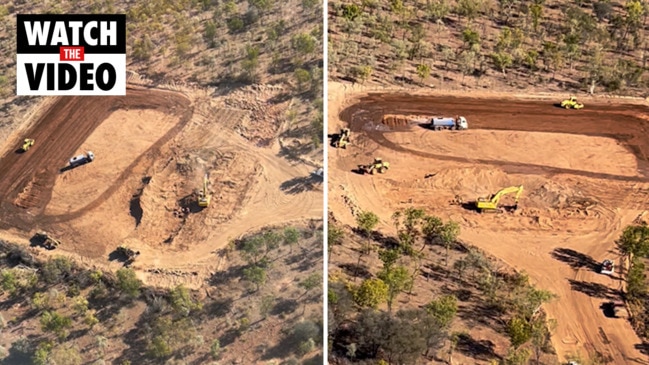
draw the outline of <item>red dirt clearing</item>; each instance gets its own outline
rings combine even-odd
[[[62,221],[73,216],[60,216],[44,217],[43,212],[51,197],[51,191],[57,176],[77,150],[99,125],[114,111],[120,109],[154,109],[167,114],[177,115],[180,121],[177,126],[168,132],[156,145],[162,144],[179,131],[191,116],[190,101],[175,93],[128,88],[126,96],[99,97],[62,97],[50,107],[24,136],[35,139],[35,145],[25,154],[14,150],[7,151],[0,161],[0,227],[29,230],[35,222],[54,221]],[[79,212],[106,199],[112,192],[110,188],[97,201],[80,203]],[[123,177],[129,172],[125,171]]]
[[[381,231],[393,230],[389,218],[395,210],[407,206],[424,207],[435,215],[460,222],[462,228],[461,239],[493,254],[517,269],[526,271],[537,285],[558,295],[558,299],[545,306],[549,316],[557,320],[558,326],[553,336],[553,343],[562,361],[571,355],[604,358],[615,364],[648,364],[649,357],[639,351],[643,345],[626,318],[626,310],[620,310],[620,318],[607,318],[599,307],[604,301],[619,298],[622,283],[617,273],[612,277],[599,274],[593,269],[604,258],[617,259],[614,243],[624,227],[629,224],[649,206],[649,110],[646,106],[588,102],[584,110],[565,110],[547,101],[532,101],[376,93],[360,96],[355,103],[340,112],[338,121],[331,117],[329,127],[330,134],[346,122],[352,130],[352,145],[346,150],[332,150],[329,161],[329,208],[340,221],[354,225],[353,214],[360,209],[373,211],[382,218]],[[525,190],[517,213],[485,216],[449,203],[456,194],[470,199],[489,194],[507,186],[525,184]],[[468,131],[434,131],[415,124],[404,127],[400,116],[465,116],[469,124]],[[365,163],[377,155],[391,163],[391,170],[383,176],[361,176],[350,172],[360,163]],[[572,204],[583,201],[589,204]]]

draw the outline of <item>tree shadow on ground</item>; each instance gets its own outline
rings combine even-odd
[[[302,162],[301,156],[307,155],[313,151],[313,146],[310,144],[301,144],[296,146],[282,146],[278,154],[277,153],[278,157],[286,158],[288,160],[294,162]]]
[[[617,298],[618,300],[622,298],[622,294],[619,290],[615,290],[601,284],[592,282],[587,282],[568,279],[572,290],[578,291],[588,295],[595,298],[600,298],[612,300]]]
[[[649,355],[649,343],[643,341],[642,343],[638,344],[637,343],[634,347],[642,353],[642,354]],[[639,358],[637,362],[641,361],[639,360]],[[631,359],[629,360],[633,360],[635,359]]]
[[[363,279],[368,279],[372,277],[372,275],[366,266],[361,264],[349,263],[343,263],[338,266],[348,275],[353,277],[357,277]]]
[[[214,286],[223,285],[228,283],[235,278],[239,278],[243,276],[243,271],[248,265],[234,265],[230,267],[225,271],[220,271],[213,274],[208,280],[209,284]]]
[[[308,176],[302,176],[293,178],[284,182],[280,184],[280,190],[293,195],[302,193],[313,190],[316,184],[320,182],[317,178],[312,175]]]
[[[599,272],[599,263],[595,261],[592,257],[568,248],[557,248],[552,251],[551,255],[555,259],[561,261],[568,264],[572,268],[576,270],[583,268],[586,268],[591,271],[595,272]]]
[[[221,298],[215,299],[207,304],[204,309],[205,313],[212,317],[223,317],[228,314],[232,310],[234,302],[233,298]]]
[[[146,353],[147,344],[142,332],[144,328],[147,328],[156,318],[147,311],[144,311],[140,316],[133,329],[122,335],[124,342],[128,347],[122,351],[122,353],[115,359],[114,363],[120,364],[125,362],[136,364],[145,364],[150,362]]]
[[[222,348],[223,347],[227,346],[235,342],[236,340],[240,335],[240,334],[239,330],[235,328],[231,328],[226,331],[220,338],[219,336],[219,342]]]
[[[268,314],[275,315],[284,315],[289,314],[295,312],[299,308],[300,304],[297,300],[293,299],[282,299],[277,301],[275,305]]]
[[[8,351],[7,357],[1,360],[0,361],[0,365],[9,365],[28,364],[32,364],[32,357],[34,349],[33,346],[26,341],[17,341],[12,343],[12,347]]]
[[[477,340],[466,334],[461,334],[458,339],[456,350],[477,360],[488,361],[496,358],[501,360],[501,357],[494,351],[495,344],[489,340]]]
[[[388,235],[384,235],[383,233],[376,231],[372,231],[370,237],[372,241],[381,245],[383,249],[396,249],[400,247],[399,241],[395,237]],[[367,237],[365,236],[365,232],[354,226],[352,229],[353,232],[363,239],[367,240]]]
[[[499,316],[503,313],[500,309],[488,303],[480,302],[475,302],[470,306],[458,308],[458,316],[469,323],[484,325],[484,326],[492,328],[496,331],[499,331],[505,327],[501,324]]]

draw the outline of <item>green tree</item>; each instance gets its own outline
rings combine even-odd
[[[448,266],[449,260],[449,252],[451,247],[455,244],[460,233],[460,227],[458,223],[453,221],[449,221],[443,225],[441,229],[440,237],[446,250],[445,265]]]
[[[508,322],[506,330],[511,342],[512,346],[516,349],[530,340],[532,336],[532,327],[525,318],[520,317],[516,316],[518,317],[514,317]]]
[[[292,48],[298,55],[298,56],[304,60],[307,56],[311,54],[315,51],[316,43],[316,39],[312,35],[305,33],[301,33],[296,35],[292,38],[291,43]]]
[[[251,237],[245,238],[240,244],[240,249],[241,255],[245,260],[254,265],[256,265],[260,263],[265,255],[264,249],[265,247],[265,243],[261,235],[256,235]]]
[[[300,235],[298,230],[294,227],[287,227],[284,229],[283,236],[283,243],[290,246],[290,251],[292,254],[293,246],[298,245],[299,241],[299,237]]]
[[[387,300],[388,312],[391,312],[393,303],[399,294],[409,289],[413,285],[413,281],[406,267],[398,266],[391,269],[382,271],[376,276],[388,285],[388,293]]]
[[[218,360],[221,354],[221,347],[220,342],[218,339],[214,339],[210,347],[210,354],[214,360]]]
[[[61,315],[54,311],[45,311],[41,316],[40,323],[44,332],[54,332],[61,340],[67,336],[67,329],[72,328],[72,322],[71,318]]]
[[[296,80],[297,84],[297,88],[300,92],[305,91],[305,85],[309,85],[311,78],[311,74],[307,70],[300,68],[299,68],[294,71],[294,76]]]
[[[358,227],[364,234],[367,239],[367,243],[363,249],[363,253],[368,254],[371,250],[371,236],[372,232],[379,222],[379,217],[372,212],[366,211],[362,211],[357,215],[356,219],[356,223]]]
[[[246,45],[246,55],[243,61],[242,67],[245,73],[247,80],[254,83],[257,79],[257,73],[259,62],[259,49],[255,46]]]
[[[496,52],[491,54],[492,61],[497,69],[502,72],[505,76],[507,75],[506,71],[511,65],[512,67],[513,61],[511,55],[505,52]]]
[[[48,360],[53,346],[51,342],[47,341],[46,342],[42,342],[38,345],[32,358],[34,365],[48,365]]]
[[[431,22],[438,24],[442,24],[444,18],[447,17],[450,11],[450,5],[448,0],[432,0],[427,2],[426,7],[426,12]]]
[[[262,267],[258,266],[251,266],[243,270],[243,274],[245,279],[253,283],[256,287],[256,291],[259,291],[261,285],[265,284],[267,277],[266,269]]]
[[[474,20],[483,9],[484,5],[483,0],[458,0],[457,5],[455,11],[459,16],[467,18],[469,22]]]
[[[392,269],[393,265],[396,263],[400,256],[400,254],[399,250],[393,249],[389,249],[387,250],[380,250],[379,253],[379,258],[383,263],[383,269],[384,271],[388,271]]]
[[[314,272],[308,276],[298,284],[300,288],[301,286],[305,291],[304,295],[306,295],[312,290],[320,286],[322,282],[322,277],[320,273],[316,272]]]
[[[130,298],[135,298],[139,296],[142,283],[136,276],[136,272],[131,269],[126,268],[122,268],[117,271],[117,275],[118,281],[117,285],[120,290],[126,295]]]
[[[633,261],[634,256],[646,257],[649,252],[649,227],[641,225],[632,225],[625,228],[621,236],[616,243],[620,253],[626,256],[629,263]]]
[[[426,212],[422,209],[416,209],[412,207],[397,211],[392,215],[392,219],[398,234],[399,243],[404,253],[412,255],[414,246],[422,236],[422,226],[426,220]]]
[[[354,302],[361,307],[377,308],[382,303],[387,301],[389,292],[389,288],[387,284],[381,280],[372,278],[374,279],[365,279],[358,288],[353,292]]]
[[[429,65],[423,64],[419,64],[416,68],[417,74],[420,79],[422,83],[430,76],[431,70]]]
[[[480,44],[481,43],[480,34],[476,31],[472,29],[467,27],[462,32],[462,39],[464,43],[467,48],[471,49],[475,46]]]
[[[182,316],[187,316],[191,313],[198,310],[202,309],[202,303],[193,300],[190,293],[189,289],[188,289],[182,285],[178,285],[170,291],[170,300],[171,306],[176,313]]]
[[[458,306],[457,299],[454,295],[446,295],[436,299],[432,301],[426,305],[426,310],[428,314],[434,318],[436,322],[440,327],[445,328],[449,327],[456,315],[458,310]]]
[[[336,225],[331,221],[329,221],[328,228],[328,239],[327,241],[328,245],[328,249],[330,253],[335,245],[339,245],[342,244],[342,239],[344,234],[343,230]]]
[[[635,257],[632,262],[627,277],[627,291],[629,298],[634,299],[641,299],[646,294],[647,290],[645,270],[645,264],[637,257]]]

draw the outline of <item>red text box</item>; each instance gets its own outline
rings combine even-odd
[[[84,47],[60,47],[60,61],[84,61]]]

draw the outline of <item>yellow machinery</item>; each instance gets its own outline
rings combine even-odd
[[[349,128],[342,128],[339,135],[337,139],[334,143],[334,147],[339,148],[346,148],[346,147],[350,142],[350,136],[351,132]]]
[[[568,109],[582,109],[584,106],[584,104],[578,103],[576,97],[574,96],[569,97],[571,98],[562,101],[561,103],[561,107]]]
[[[362,173],[367,174],[374,174],[378,171],[380,173],[384,173],[388,170],[390,165],[388,162],[384,162],[381,158],[375,158],[373,162],[374,163],[372,163],[368,165],[359,165],[359,169]]]
[[[35,142],[34,139],[25,139],[23,144],[21,148],[21,149],[23,152],[27,152],[34,143]]]
[[[505,195],[513,193],[516,193],[515,200],[515,204],[513,208],[515,210],[517,207],[519,199],[523,191],[523,185],[519,186],[516,186],[505,188],[499,191],[488,198],[481,197],[476,200],[476,208],[481,212],[498,212],[501,210],[498,206],[500,199]]]
[[[203,186],[200,192],[199,191],[198,204],[201,207],[208,207],[210,203],[211,199],[211,195],[209,195],[208,190],[208,176],[206,173],[203,180]]]

